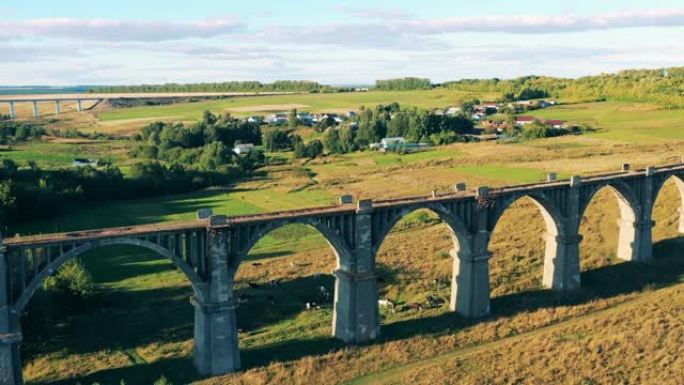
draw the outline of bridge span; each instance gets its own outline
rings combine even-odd
[[[296,92],[174,92],[170,93],[96,93],[74,94],[34,94],[12,95],[0,95],[0,104],[7,104],[9,108],[9,115],[11,119],[17,119],[17,104],[22,103],[27,103],[32,105],[32,114],[34,118],[40,116],[40,112],[39,103],[54,103],[56,115],[62,113],[62,103],[70,102],[75,103],[76,111],[80,112],[84,110],[83,102],[93,102],[95,105],[105,100],[116,101],[120,102],[137,100],[144,101],[162,101],[166,103],[170,103],[176,101],[195,99],[209,99],[235,97],[279,95],[293,94]]]
[[[608,188],[615,194],[621,213],[619,241],[617,256],[623,260],[645,262],[652,258],[652,210],[657,194],[668,179],[674,180],[684,202],[684,163],[633,170],[626,163],[620,172],[586,177],[573,176],[568,180],[558,180],[555,174],[549,174],[547,182],[496,188],[480,187],[470,192],[463,183],[455,184],[453,193],[375,201],[366,199],[354,202],[351,196],[342,196],[338,205],[307,209],[242,216],[203,215],[195,221],[146,225],[7,238],[0,249],[0,385],[22,385],[22,368],[19,351],[22,337],[19,317],[42,282],[67,261],[93,249],[118,244],[134,245],[152,250],[169,259],[188,277],[194,292],[191,301],[195,310],[194,343],[194,364],[202,375],[216,375],[240,369],[236,319],[237,303],[233,289],[236,271],[254,244],[271,231],[290,224],[304,224],[314,227],[326,238],[336,255],[333,331],[334,336],[348,343],[357,343],[375,340],[380,334],[375,256],[387,234],[400,219],[417,210],[427,209],[437,214],[450,230],[453,242],[452,256],[453,260],[450,309],[464,317],[483,317],[490,313],[489,262],[491,255],[488,249],[491,234],[498,220],[511,204],[522,197],[529,197],[538,205],[546,224],[546,240],[543,279],[544,287],[560,291],[571,291],[580,287],[579,230],[581,219],[593,196],[601,189]],[[679,230],[684,233],[684,220],[680,218]]]

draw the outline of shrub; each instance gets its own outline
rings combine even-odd
[[[44,289],[53,293],[73,298],[87,298],[92,296],[95,291],[94,284],[91,275],[85,269],[79,260],[74,259],[63,264],[55,275],[48,278],[43,285]]]

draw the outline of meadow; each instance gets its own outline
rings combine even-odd
[[[43,292],[36,297],[23,318],[24,343],[21,350],[28,384],[151,384],[163,376],[172,384],[363,383],[474,383],[624,383],[668,383],[682,373],[681,335],[684,322],[679,315],[684,304],[682,241],[677,232],[680,199],[673,183],[669,181],[657,199],[654,217],[655,261],[641,265],[616,260],[618,206],[608,189],[596,195],[582,221],[581,263],[583,288],[567,296],[541,289],[545,226],[537,207],[528,199],[520,199],[508,209],[492,234],[490,269],[492,316],[472,321],[448,312],[446,306],[423,310],[382,311],[382,337],[372,344],[347,346],[330,337],[332,317],[330,300],[320,310],[306,311],[304,303],[317,298],[320,285],[333,290],[334,255],[321,235],[307,226],[288,226],[272,232],[251,249],[249,261],[239,268],[235,290],[252,298],[237,309],[244,371],[214,378],[198,378],[191,363],[193,310],[187,299],[192,294],[188,280],[167,261],[133,246],[96,250],[81,258],[97,284],[98,295],[72,308]],[[362,152],[265,167],[250,180],[180,196],[115,202],[77,208],[54,219],[25,224],[12,230],[24,234],[191,219],[198,208],[212,208],[215,213],[235,215],[334,204],[339,195],[350,193],[357,198],[386,198],[449,191],[455,182],[466,181],[470,189],[480,185],[497,186],[543,180],[548,171],[565,176],[617,170],[627,161],[637,167],[676,162],[682,156],[684,113],[674,110],[658,110],[651,106],[615,103],[555,107],[534,114],[574,121],[584,120],[600,128],[597,133],[517,143],[459,143],[409,155]],[[416,212],[398,223],[378,253],[381,295],[403,304],[422,301],[429,295],[448,300],[452,246],[447,228],[430,212]],[[358,102],[327,98],[359,97],[376,98],[376,93],[346,94],[292,96],[288,101],[264,101],[255,96],[244,103],[296,103],[342,109]],[[392,98],[413,98],[416,103],[448,105],[440,94],[396,93]],[[175,106],[193,120],[206,108],[194,103]],[[281,289],[252,289],[246,282],[263,282],[282,279]],[[120,110],[114,113],[157,113],[167,106]],[[50,144],[35,151],[48,157]],[[123,120],[148,118],[118,115]]]

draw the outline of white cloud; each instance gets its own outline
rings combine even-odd
[[[16,21],[0,21],[0,36],[16,36],[46,38],[65,38],[83,40],[116,41],[159,41],[192,38],[206,38],[239,32],[245,27],[232,18],[221,18],[196,21],[142,21],[103,19],[92,19],[50,18]]]

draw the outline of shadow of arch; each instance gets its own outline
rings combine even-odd
[[[581,220],[587,219],[587,210],[598,194],[604,191],[610,191],[614,197],[618,207],[619,213],[619,233],[617,243],[616,257],[623,260],[635,260],[637,251],[634,245],[637,236],[636,221],[641,215],[639,206],[638,206],[635,193],[627,185],[620,183],[613,183],[609,184],[595,186],[582,200],[579,211]]]
[[[148,241],[135,238],[104,238],[87,242],[61,254],[33,277],[14,304],[17,313],[21,313],[37,290],[47,278],[53,274],[63,265],[70,260],[75,258],[89,251],[99,248],[118,245],[125,245],[136,246],[153,251],[170,260],[176,267],[182,271],[189,280],[196,296],[200,298],[204,298],[204,289],[205,283],[193,268],[188,265],[181,257],[175,255],[172,251],[157,244]]]
[[[514,214],[510,210],[521,210],[517,220],[525,219],[524,229],[508,222],[509,230],[514,232],[507,237],[512,240],[521,235],[525,236],[523,231],[540,231],[534,229],[534,218],[529,218],[525,215],[531,210],[536,211],[534,217],[542,219],[543,232],[542,239],[544,246],[542,267],[537,275],[541,278],[541,282],[544,287],[554,288],[554,259],[558,252],[558,238],[565,233],[563,218],[555,205],[543,195],[537,194],[527,194],[516,196],[512,196],[498,202],[491,221],[491,232],[490,249],[493,245],[492,240],[496,242],[500,232],[503,225],[501,219],[507,214]],[[530,273],[523,270],[518,272],[513,271],[511,279],[524,280],[522,276]],[[513,259],[521,259],[534,256],[535,250],[527,249],[527,255],[512,256]],[[503,290],[506,292],[523,290],[515,287],[518,283],[512,282],[513,287]],[[532,283],[524,283],[526,289],[531,289],[538,285]],[[516,261],[505,260],[502,266],[507,269],[511,267],[504,266]],[[492,282],[495,293],[497,282]],[[528,266],[533,261],[528,261],[524,264]],[[490,281],[494,275],[490,273]],[[518,249],[513,252],[522,252]],[[526,208],[526,202],[530,207]],[[492,265],[492,271],[496,266]],[[518,274],[522,277],[514,277]],[[506,251],[510,253],[511,249]],[[534,277],[531,281],[535,281]]]

